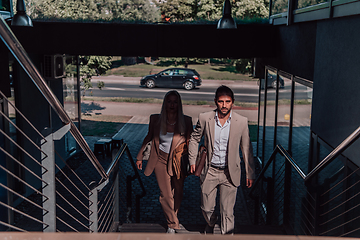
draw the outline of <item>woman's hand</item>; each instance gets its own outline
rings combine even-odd
[[[190,173],[194,173],[196,169],[195,164],[194,164],[190,166]]]
[[[142,170],[142,160],[137,160],[136,163],[138,169],[141,170]]]

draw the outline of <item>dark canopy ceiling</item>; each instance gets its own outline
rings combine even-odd
[[[278,30],[276,26],[264,24],[239,24],[237,29],[233,30],[218,30],[215,25],[181,24],[130,24],[108,23],[48,22],[38,21],[34,21],[34,27],[11,27],[15,34],[27,52],[37,54],[56,54],[60,53],[86,55],[138,56],[175,57],[201,57],[205,58],[210,57],[246,58],[259,57],[273,57],[276,55]]]

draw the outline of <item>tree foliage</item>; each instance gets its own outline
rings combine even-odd
[[[222,17],[222,13],[224,1],[225,0],[160,0],[158,5],[162,14],[172,22],[185,21],[194,21],[201,20],[214,21],[218,20]],[[232,14],[234,18],[239,19],[266,18],[268,15],[268,11],[269,0],[230,0],[232,7]]]
[[[92,77],[95,76],[104,74],[111,66],[111,60],[112,58],[108,56],[84,56],[81,58],[80,65],[80,82],[82,83],[83,91],[83,96],[85,96],[86,91],[91,88],[93,87],[91,81]],[[104,83],[99,81],[97,85],[101,90],[103,86],[104,88]]]
[[[114,21],[118,20],[123,21],[137,21],[154,22],[160,20],[160,15],[156,6],[147,0],[28,0],[28,11],[31,18],[36,19],[66,19],[79,20],[102,21]]]

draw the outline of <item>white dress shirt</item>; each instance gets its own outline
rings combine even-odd
[[[227,166],[227,160],[228,154],[227,155],[228,147],[227,149],[228,144],[228,141],[229,137],[232,112],[230,112],[230,115],[226,122],[225,122],[223,126],[220,123],[218,116],[218,112],[216,110],[215,120],[214,143],[213,156],[211,162],[211,164],[217,167],[223,167]]]

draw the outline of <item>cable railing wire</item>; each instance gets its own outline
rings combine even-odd
[[[8,104],[10,104],[19,115],[28,123],[35,132],[37,132],[37,134],[42,138],[40,139],[45,139],[45,138],[28,119],[22,114],[20,110],[18,110],[18,108],[10,101],[9,100],[2,92],[1,90],[0,92],[0,96],[1,94],[2,98],[6,100]],[[10,122],[12,122],[11,119],[10,119],[5,115],[6,116],[2,115]],[[1,110],[0,112],[2,112]]]
[[[30,170],[25,166],[18,160],[15,158],[9,153],[4,149],[1,147],[0,146],[0,150],[5,153],[8,157],[12,158],[16,163],[20,165],[24,168],[30,172],[33,172]],[[26,154],[30,159],[38,165],[42,167],[46,172],[48,170],[42,166],[34,157],[30,155],[27,151],[20,147],[19,149],[23,151],[22,152]]]
[[[56,190],[57,195],[62,199],[73,209],[85,219],[88,221],[91,220],[86,216],[80,211],[71,203],[60,193],[57,191]],[[89,208],[83,204],[83,205],[87,211],[88,209],[89,211]],[[80,201],[79,202],[82,204]]]
[[[71,214],[58,204],[56,204],[57,208],[61,209],[62,211],[72,219],[76,221],[78,223],[85,228],[89,230],[90,228],[83,223]],[[61,218],[57,216],[58,219],[62,219]]]
[[[11,124],[16,128],[18,132],[22,134],[22,136],[23,136],[35,147],[40,151],[42,152],[41,148],[29,137],[28,137],[26,133],[25,133],[15,124],[1,111],[0,110],[0,114]],[[15,145],[21,149],[21,147],[19,145],[12,141]],[[7,136],[2,130],[1,132],[6,136]],[[12,140],[10,139],[9,139],[10,141]],[[43,153],[46,155],[44,152]]]
[[[31,189],[36,193],[46,198],[45,200],[46,200],[49,198],[46,196],[40,191],[22,179],[17,176],[12,172],[7,169],[1,165],[0,164],[0,168],[6,172],[7,174],[11,175],[11,176],[19,181]]]
[[[91,191],[87,184],[84,183],[84,182],[79,176],[69,165],[61,156],[56,150],[57,157],[58,156],[67,168],[73,175],[74,176],[75,176],[82,185],[84,187],[85,187],[88,192],[90,192]],[[57,169],[62,172],[65,177],[70,181],[72,182],[68,177],[66,173],[56,164]],[[76,185],[73,182],[74,186]],[[81,192],[81,190],[78,191]],[[84,196],[86,196],[85,193]]]
[[[76,189],[82,196],[88,200],[89,200],[88,196],[84,194],[78,186],[70,179],[69,178],[62,170],[63,169],[60,169],[56,164],[56,166],[66,179],[70,182],[72,186],[76,188]],[[68,189],[62,182],[60,179],[56,178],[57,182],[61,184],[61,186],[62,184],[64,188]],[[68,190],[69,192],[71,191],[69,190]]]

